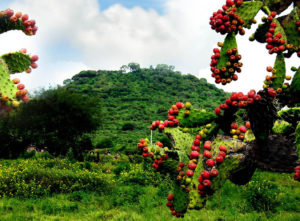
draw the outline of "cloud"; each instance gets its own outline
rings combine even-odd
[[[8,7],[25,12],[36,19],[40,31],[29,41],[27,36],[22,37],[14,33],[1,44],[7,49],[18,42],[18,47],[23,43],[31,52],[41,55],[40,68],[33,72],[31,83],[35,87],[52,83],[62,83],[62,80],[69,77],[70,73],[77,74],[79,68],[100,69],[117,69],[122,65],[133,61],[139,63],[144,67],[161,63],[173,65],[181,72],[194,74],[200,77],[207,77],[209,81],[213,80],[210,76],[209,66],[212,49],[218,41],[222,41],[224,37],[217,34],[211,30],[208,22],[212,12],[223,6],[219,0],[211,0],[208,5],[207,1],[192,0],[168,0],[162,1],[164,14],[159,14],[154,10],[145,10],[138,6],[130,9],[126,8],[119,4],[115,4],[103,11],[97,0],[54,0],[50,1],[28,0],[16,0]],[[221,87],[227,90],[244,90],[261,86],[265,73],[265,66],[272,65],[273,56],[267,56],[267,52],[262,45],[251,43],[245,38],[239,40],[239,49],[243,56],[244,70],[240,76],[240,80],[227,87]],[[74,55],[66,52],[70,49],[75,50]],[[57,45],[66,45],[59,48],[53,51]],[[60,54],[59,61],[55,53]]]

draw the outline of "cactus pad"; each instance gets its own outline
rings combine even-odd
[[[248,1],[250,2],[245,2],[240,6],[238,8],[236,14],[240,16],[244,21],[244,26],[246,27],[249,25],[251,25],[252,21],[257,14],[259,10],[260,10],[263,5],[263,3],[259,1]]]
[[[277,78],[273,79],[271,87],[275,89],[280,88],[281,88],[283,83],[285,79],[286,72],[285,63],[285,59],[283,54],[281,53],[277,55],[275,62],[274,68],[276,71],[276,77]]]

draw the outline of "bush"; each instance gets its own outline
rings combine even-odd
[[[126,171],[124,172],[128,172],[130,168],[130,163],[128,162],[120,162],[119,165],[112,171],[118,176],[119,176],[121,172]]]
[[[93,191],[98,193],[109,192],[112,190],[114,182],[113,175],[111,174],[102,173],[98,168],[96,169],[90,168],[90,170],[84,168],[83,163],[71,163],[67,160],[44,160],[37,159],[39,160],[23,160],[15,161],[10,165],[0,162],[0,197],[7,196],[11,197],[15,196],[22,197],[32,197],[52,194],[55,193],[69,193],[82,190]]]
[[[48,152],[39,152],[41,153],[37,153],[36,156],[41,159],[53,159],[54,157]]]
[[[81,153],[85,150],[89,150],[92,146],[90,140],[85,134],[91,132],[99,126],[100,118],[98,100],[81,94],[70,92],[63,88],[58,88],[40,92],[39,96],[35,97],[25,104],[21,104],[19,108],[15,110],[7,117],[1,117],[0,122],[0,144],[1,142],[0,153],[1,157],[8,157],[11,153],[12,157],[16,157],[23,153],[29,145],[33,145],[39,149],[47,147],[49,152],[54,156],[65,155],[70,147],[72,147],[74,156],[77,159],[82,158]]]
[[[255,177],[255,178],[246,185],[245,190],[246,199],[252,208],[257,211],[274,211],[276,207],[280,204],[278,197],[280,192],[280,189],[278,185],[268,181],[264,180]]]
[[[122,126],[122,130],[124,131],[129,130],[134,130],[134,126],[135,128],[134,124],[130,123],[126,123]]]
[[[29,152],[25,151],[22,157],[25,159],[35,158],[36,156],[36,151],[34,150]]]
[[[100,149],[107,148],[111,148],[113,147],[113,143],[111,139],[109,138],[105,138],[101,140],[96,146],[96,148]]]

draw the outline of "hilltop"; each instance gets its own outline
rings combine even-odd
[[[95,96],[101,99],[101,112],[103,124],[94,135],[94,144],[103,143],[107,146],[111,145],[120,147],[135,146],[139,138],[149,136],[150,132],[149,127],[152,121],[157,120],[163,120],[167,119],[168,109],[178,101],[185,102],[189,101],[196,107],[210,111],[220,104],[228,94],[212,84],[207,83],[206,79],[200,79],[195,76],[190,74],[184,75],[177,71],[174,71],[174,66],[162,65],[158,65],[154,68],[140,68],[137,63],[132,63],[127,66],[122,66],[121,70],[113,71],[102,70],[94,71],[82,71],[71,78],[64,81],[65,87],[69,90],[79,93],[83,93],[91,96]],[[156,138],[161,135],[155,134]]]

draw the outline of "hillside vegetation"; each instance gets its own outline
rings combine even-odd
[[[222,102],[227,95],[224,91],[217,88],[213,85],[208,83],[205,79],[199,79],[193,75],[189,74],[185,75],[173,70],[174,67],[166,65],[159,65],[155,68],[140,68],[138,64],[132,63],[127,66],[123,66],[121,70],[117,71],[107,71],[103,70],[95,71],[83,71],[64,82],[67,89],[75,92],[87,94],[101,99],[101,117],[103,121],[102,127],[97,130],[94,137],[93,144],[103,148],[109,147],[122,148],[131,146],[136,143],[138,138],[150,135],[149,127],[152,121],[157,120],[166,120],[168,113],[168,108],[178,101],[185,102],[189,101],[196,107],[210,111],[214,110],[217,105]],[[163,139],[161,135],[155,134],[155,139]],[[129,68],[129,71],[123,71]]]

